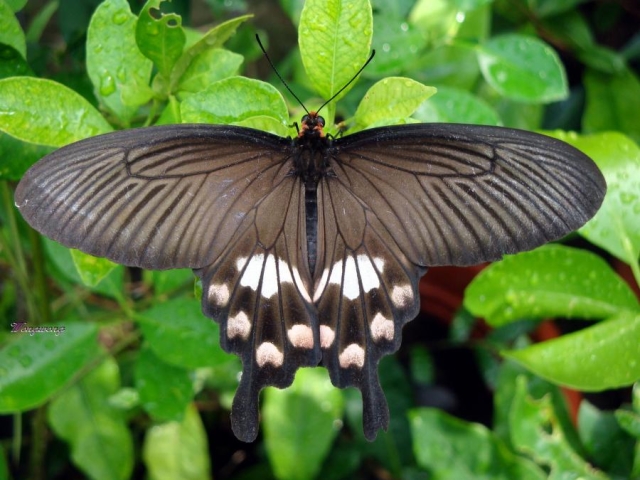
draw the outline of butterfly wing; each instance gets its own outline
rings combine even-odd
[[[580,227],[595,214],[602,202],[606,189],[604,177],[591,159],[566,143],[536,133],[496,127],[447,124],[417,124],[368,130],[338,140],[333,155],[341,181],[356,197],[364,200],[371,211],[375,213],[410,260],[417,265],[470,265],[501,258],[505,254],[529,250],[549,241],[555,240]]]
[[[243,373],[233,401],[231,416],[233,430],[238,439],[252,442],[258,434],[258,401],[260,389],[269,385],[284,388],[292,383],[296,370],[302,366],[317,366],[321,357],[318,335],[317,314],[309,295],[309,275],[306,262],[305,195],[304,188],[298,177],[288,175],[248,213],[238,232],[217,262],[195,272],[203,279],[203,310],[207,316],[220,320],[222,329],[221,344],[225,350],[239,355],[243,364]]]
[[[319,364],[320,356],[315,308],[310,304],[304,207],[304,189],[298,177],[290,174],[292,147],[291,140],[247,128],[204,125],[173,125],[116,132],[75,143],[52,153],[29,170],[16,190],[15,201],[26,220],[37,230],[65,245],[124,264],[153,269],[193,267],[203,282],[203,312],[221,324],[221,344],[227,351],[239,354],[243,363],[243,373],[232,411],[232,425],[238,438],[248,441],[254,440],[258,429],[258,394],[265,385],[288,386],[299,366]]]
[[[314,276],[314,301],[318,307],[322,362],[329,370],[333,383],[339,387],[356,386],[362,391],[364,407],[364,431],[369,440],[388,424],[388,408],[377,377],[377,365],[381,357],[399,348],[402,325],[417,315],[419,304],[417,284],[426,267],[434,265],[468,265],[501,258],[505,254],[528,250],[564,235],[578,228],[594,215],[602,202],[606,186],[600,171],[588,157],[565,143],[534,133],[499,128],[459,125],[418,124],[368,130],[336,140],[329,153],[334,174],[322,180],[319,190],[319,265]]]
[[[172,125],[121,131],[87,139],[57,150],[33,166],[25,175],[16,189],[15,201],[24,218],[37,230],[62,244],[127,265],[156,269],[204,267],[218,258],[241,224],[247,212],[286,175],[290,140],[259,131],[230,126],[192,125]]]

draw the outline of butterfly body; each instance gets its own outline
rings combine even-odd
[[[398,349],[403,325],[417,315],[419,307],[418,282],[427,267],[437,265],[468,265],[501,258],[505,254],[530,249],[577,229],[598,210],[607,187],[600,172],[588,157],[565,143],[533,133],[493,127],[463,125],[421,124],[375,128],[335,139],[324,134],[322,117],[312,114],[303,119],[299,136],[291,139],[237,126],[175,125],[117,132],[77,142],[50,154],[26,172],[16,191],[16,204],[33,228],[68,246],[124,264],[155,269],[191,267],[203,282],[202,312],[221,324],[221,346],[241,357],[244,369],[232,409],[232,425],[237,437],[250,442],[258,433],[258,394],[265,385],[289,386],[298,367],[324,365],[336,387],[357,386],[363,394],[365,436],[370,439],[389,422],[388,408],[376,374],[379,358]]]

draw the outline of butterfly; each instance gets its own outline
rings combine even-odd
[[[561,237],[585,224],[597,211],[607,190],[604,178],[591,159],[566,143],[535,133],[499,127],[451,124],[414,124],[373,128],[337,138],[324,134],[324,118],[312,111],[302,118],[298,137],[287,138],[240,126],[193,124],[160,126],[114,132],[79,141],[47,155],[27,172],[15,191],[15,204],[34,229],[67,246],[126,265],[152,269],[192,268],[203,284],[202,311],[221,325],[221,347],[240,357],[244,368],[231,411],[232,428],[239,440],[254,441],[259,426],[259,393],[264,386],[288,387],[300,366],[326,366],[335,387],[355,386],[362,392],[364,433],[370,440],[389,425],[389,410],[376,372],[380,358],[399,349],[403,325],[415,317],[419,309],[418,281],[428,267],[439,265],[470,265],[500,259],[503,255],[528,250]]]

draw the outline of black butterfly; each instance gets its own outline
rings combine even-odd
[[[418,124],[375,128],[336,139],[323,134],[324,119],[313,112],[303,118],[299,137],[291,139],[243,127],[187,124],[120,131],[76,142],[45,157],[28,171],[16,189],[16,204],[27,221],[40,232],[65,245],[127,265],[151,269],[192,268],[203,281],[202,311],[221,324],[221,346],[242,358],[243,374],[233,403],[231,424],[238,439],[251,442],[258,433],[258,394],[264,386],[288,387],[298,367],[322,365],[329,370],[332,382],[338,387],[355,386],[363,392],[365,436],[370,440],[389,423],[388,409],[376,372],[380,358],[399,349],[402,326],[419,313],[418,280],[430,265],[472,265],[538,246],[577,229],[596,213],[607,188],[599,169],[587,156],[561,141],[530,132],[494,127],[447,124]]]

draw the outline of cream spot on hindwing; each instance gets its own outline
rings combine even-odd
[[[306,325],[300,324],[295,324],[286,332],[290,342],[294,347],[306,349],[312,349],[314,345],[313,333],[310,327]]]
[[[325,325],[320,325],[319,334],[320,332],[320,342],[321,348],[328,348],[332,345],[335,338],[335,332],[329,326]]]
[[[231,339],[239,337],[245,340],[247,339],[251,330],[251,323],[247,315],[243,311],[239,311],[236,315],[232,317],[228,317],[227,322],[227,337]]]
[[[273,343],[269,342],[264,342],[256,349],[256,361],[259,367],[262,367],[268,364],[278,367],[282,366],[284,360],[284,356]]]
[[[370,328],[371,334],[374,341],[378,341],[384,339],[390,341],[392,341],[394,337],[394,325],[393,321],[385,318],[381,313],[377,313],[373,319],[371,323]]]
[[[364,365],[365,357],[365,353],[362,347],[354,343],[349,345],[340,353],[339,358],[339,363],[342,368],[347,368],[351,366],[354,366],[361,369]]]
[[[230,292],[228,286],[225,284],[210,284],[208,292],[208,297],[210,301],[219,306],[225,306],[228,302],[230,298]]]
[[[405,307],[409,305],[413,302],[413,290],[410,284],[399,286],[394,286],[391,295],[391,299],[393,303],[396,307],[401,308]]]

